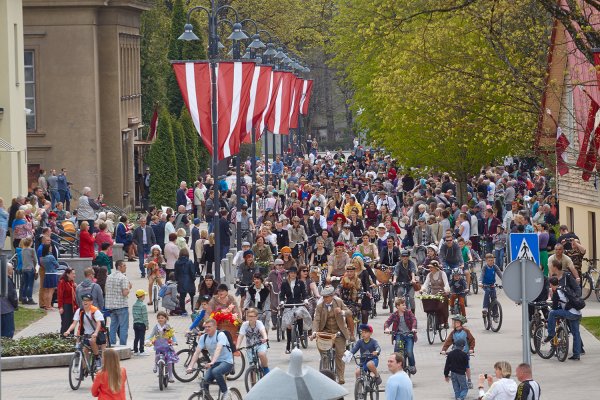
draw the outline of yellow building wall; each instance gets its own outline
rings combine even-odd
[[[597,258],[600,254],[600,231],[598,227],[598,223],[600,218],[600,204],[593,206],[562,200],[559,204],[559,208],[561,223],[568,226],[580,239],[581,244],[587,249],[586,258]],[[582,266],[587,269],[587,262]],[[594,244],[594,236],[595,238],[595,247]]]

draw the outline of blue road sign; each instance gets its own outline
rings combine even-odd
[[[540,255],[538,235],[534,233],[510,233],[510,256],[512,261],[519,259],[528,259],[533,261],[538,265],[540,265]]]

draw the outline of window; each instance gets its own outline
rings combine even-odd
[[[573,232],[574,230],[574,211],[572,207],[566,207],[567,213],[567,226],[570,232]]]
[[[597,258],[597,242],[596,219],[596,212],[588,212],[588,222],[589,232],[588,232],[590,243],[589,241],[588,258]]]
[[[26,116],[26,128],[28,132],[36,131],[36,103],[35,72],[35,65],[34,50],[27,50],[24,52],[25,86],[25,108],[31,110]]]

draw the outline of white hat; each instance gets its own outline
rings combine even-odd
[[[381,223],[377,226],[378,230],[380,228],[386,229],[385,225],[382,223]]]
[[[317,212],[317,211],[321,212],[322,210],[322,208],[320,207],[315,207],[314,211]]]

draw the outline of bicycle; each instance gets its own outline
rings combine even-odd
[[[405,344],[404,340],[397,340],[395,332],[383,332],[386,334],[390,334],[392,338],[392,343],[394,346],[394,352],[399,354],[399,352],[403,354],[403,370],[409,377],[414,373],[411,367],[415,367],[410,365],[409,366],[409,361],[407,352],[405,350]],[[406,333],[402,336],[414,337],[414,333]]]
[[[475,266],[477,262],[478,261],[470,261],[468,262],[467,263],[467,267],[468,267],[471,279],[471,288],[473,292],[473,294],[478,294],[478,290],[479,288],[478,283],[477,274],[475,271]]]
[[[537,337],[536,333],[539,327],[543,327],[546,321],[543,311],[548,309],[548,303],[545,301],[538,302],[532,302],[528,304],[534,307],[534,312],[532,316],[529,324],[530,334],[530,347],[532,354],[535,354],[543,337]]]
[[[379,386],[371,372],[362,366],[369,361],[377,357],[371,354],[360,356],[355,356],[354,360],[360,371],[360,375],[355,382],[354,395],[355,400],[365,400],[368,398],[371,400],[379,400]]]
[[[487,285],[483,284],[482,287],[486,288],[490,288],[490,302],[487,309],[483,310],[483,314],[484,326],[486,330],[490,330],[490,329],[494,332],[498,332],[502,326],[503,316],[502,308],[500,303],[497,298],[496,288],[498,289],[502,289],[502,285],[495,284],[491,285]]]
[[[595,294],[598,301],[600,301],[600,274],[596,266],[598,259],[590,259],[584,258],[582,259],[588,263],[588,268],[586,272],[582,274],[581,279],[582,299],[587,300],[593,291]],[[594,282],[594,276],[597,276],[596,280]]]
[[[251,351],[249,359],[249,367],[246,371],[245,378],[244,378],[246,390],[248,393],[252,387],[261,379],[265,376],[264,370],[258,355],[258,347],[264,343],[257,343],[251,346],[247,346],[239,349],[240,351],[245,349]],[[269,340],[266,341],[267,348],[269,348]]]
[[[556,329],[554,338],[548,342],[544,342],[544,338],[548,336],[547,327],[547,322],[537,328],[535,335],[536,339],[534,342],[536,345],[536,353],[543,359],[549,359],[556,356],[559,361],[563,362],[567,359],[569,348],[569,326],[565,318],[557,317],[556,322]]]
[[[447,325],[442,324],[437,321],[437,313],[440,307],[446,307],[445,303],[442,298],[434,299],[436,298],[422,298],[423,307],[424,311],[427,315],[427,324],[426,326],[427,336],[429,344],[433,344],[435,340],[436,335],[439,335],[440,341],[442,342],[446,341],[448,328]]]
[[[417,265],[422,265],[424,261],[427,256],[427,247],[424,245],[415,245],[412,250],[413,256],[415,260]]]
[[[414,306],[411,300],[410,295],[410,291],[412,288],[412,282],[396,282],[393,288],[395,297],[404,297],[405,303],[407,305],[407,309],[414,311]],[[402,293],[399,293],[399,289],[402,289]],[[389,308],[392,310],[394,308]]]
[[[162,391],[167,388],[169,382],[168,369],[166,358],[166,352],[171,349],[171,345],[168,339],[159,338],[155,340],[154,345],[155,350],[158,358],[155,364],[155,368],[158,375],[159,386],[159,390]]]
[[[335,334],[324,332],[315,332],[314,334],[316,338],[316,344],[318,349],[321,353],[319,368],[321,370],[328,370],[333,373],[335,373],[335,351],[334,342],[337,337],[341,336],[341,332],[338,332]]]
[[[204,363],[200,364],[198,368],[193,370],[191,374],[194,374],[196,377],[201,372],[202,376],[199,380],[199,390],[194,392],[187,400],[219,400],[223,399],[223,394],[219,389],[216,399],[210,394],[210,390],[204,388],[205,380],[205,372],[206,368]],[[229,392],[232,400],[236,400],[237,399],[242,400],[243,398],[239,390],[235,388],[229,388]],[[210,382],[209,387],[212,385],[217,385],[217,383]]]
[[[307,330],[303,330],[301,333],[299,330],[298,318],[294,315],[294,321],[292,325],[291,334],[292,335],[291,340],[292,349],[296,348],[300,348],[301,345],[305,350],[308,346],[308,341]],[[299,303],[297,304],[285,304],[279,307],[281,310],[280,314],[283,315],[283,309],[287,308],[302,307],[306,307],[305,303]]]
[[[69,365],[69,383],[72,390],[78,390],[83,380],[88,376],[90,376],[93,382],[96,372],[96,358],[92,351],[89,341],[92,335],[85,334],[79,337],[75,346],[75,350],[71,358]]]
[[[381,292],[379,286],[375,286],[370,288],[370,292],[372,297],[371,307],[370,318],[372,319],[376,317],[377,317],[377,302],[379,302],[381,298]]]
[[[151,295],[151,300],[152,300],[154,312],[157,313],[159,309],[159,295],[160,287],[157,282],[159,278],[159,277],[155,276],[153,280]]]
[[[454,315],[458,315],[458,314],[462,315],[466,317],[466,309],[464,314],[460,307],[460,299],[462,298],[464,302],[465,308],[466,306],[466,299],[467,291],[464,292],[455,294],[452,294],[456,296],[456,297],[453,305],[451,305],[450,312],[450,314]]]

